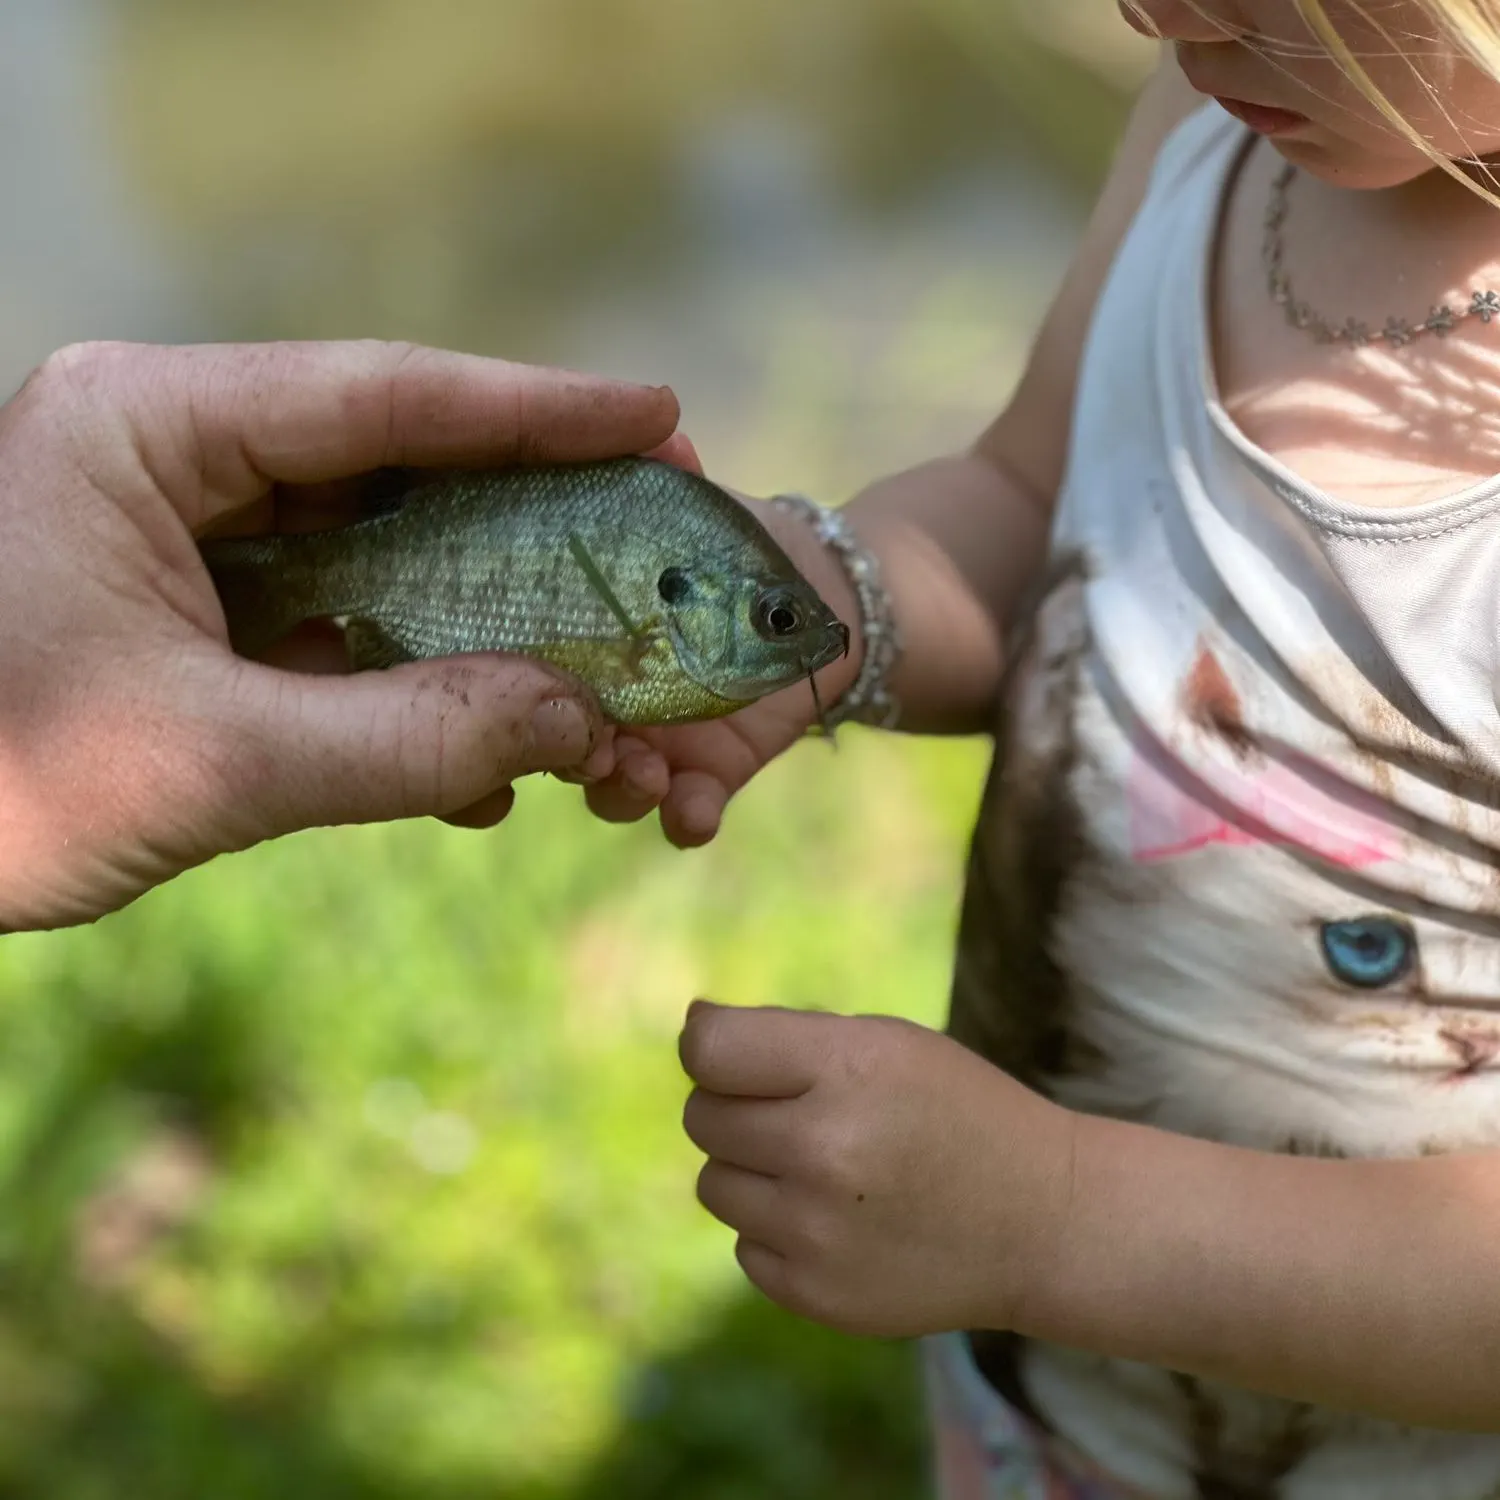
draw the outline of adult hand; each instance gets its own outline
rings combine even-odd
[[[174,347],[86,343],[54,354],[0,411],[0,929],[47,928],[94,919],[211,856],[307,827],[431,815],[482,827],[503,818],[517,775],[584,765],[605,736],[597,704],[580,684],[538,663],[478,653],[348,676],[319,663],[316,639],[297,640],[263,663],[230,652],[221,608],[196,546],[204,532],[303,529],[348,512],[350,479],[384,466],[452,466],[593,459],[642,452],[693,465],[672,392],[401,344],[347,343]]]

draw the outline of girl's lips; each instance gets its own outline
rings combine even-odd
[[[1220,106],[1257,133],[1268,136],[1274,136],[1296,128],[1307,123],[1307,117],[1292,111],[1219,96],[1215,96]]]

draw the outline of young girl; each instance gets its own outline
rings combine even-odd
[[[971,450],[873,485],[832,520],[790,500],[760,510],[844,619],[860,623],[861,650],[826,675],[836,714],[928,733],[994,728],[999,752],[973,845],[948,1038],[878,1018],[694,1007],[682,1040],[704,1204],[736,1231],[746,1274],[787,1307],[845,1330],[925,1338],[944,1494],[965,1499],[1146,1496],[1158,1500],[1477,1500],[1500,1496],[1500,325],[1500,201],[1484,161],[1500,151],[1500,4],[1475,0],[1135,0],[1126,19],[1163,39],[1163,58],[1012,402]],[[683,846],[712,838],[726,798],[810,725],[805,690],[717,724],[621,739],[614,772],[588,794],[601,816],[633,818],[658,805],[669,837]]]

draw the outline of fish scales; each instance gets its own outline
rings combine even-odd
[[[358,668],[478,650],[508,651],[545,660],[587,680],[617,723],[664,723],[716,716],[812,673],[847,650],[848,632],[747,508],[708,480],[661,462],[626,460],[438,475],[414,481],[388,513],[330,531],[204,544],[204,555],[224,606],[232,644],[251,655],[307,619],[326,617],[347,622],[352,659]]]
[[[431,649],[441,650],[455,640],[484,644],[485,649],[517,649],[528,644],[557,639],[615,639],[622,626],[567,548],[570,534],[579,535],[608,577],[609,561],[628,529],[606,497],[597,512],[548,505],[546,486],[534,480],[517,483],[513,498],[500,508],[479,481],[467,477],[456,484],[440,536],[429,537],[434,518],[421,514],[421,490],[401,512],[383,520],[393,545],[356,554],[349,565],[349,578],[333,614],[366,614],[404,626]],[[656,607],[654,598],[636,598],[642,620]],[[623,578],[611,585],[622,595],[634,592]]]

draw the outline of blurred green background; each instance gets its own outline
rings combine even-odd
[[[830,1335],[785,1316],[746,1289],[727,1233],[696,1208],[674,1037],[691,996],[889,1012],[941,1023],[963,845],[986,759],[982,743],[891,742],[856,731],[790,755],[737,803],[716,846],[681,855],[655,829],[598,826],[566,787],[528,782],[512,820],[488,835],[424,826],[318,832],[214,864],[88,930],[0,941],[0,1497],[349,1500],[914,1499],[924,1492],[924,1439],[909,1349]],[[403,337],[673,383],[710,473],[745,488],[801,487],[829,499],[972,435],[1004,399],[1149,57],[1106,0],[343,0],[6,0],[0,20],[0,377],[13,384],[52,347],[75,338]]]

